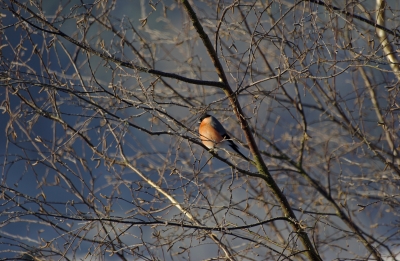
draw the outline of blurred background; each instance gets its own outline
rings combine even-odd
[[[241,124],[222,86],[208,51],[181,1],[1,1],[0,136],[1,195],[0,202],[0,255],[2,259],[42,260],[307,260],[305,249],[284,214],[279,200],[264,180],[254,177],[260,172],[254,165],[221,150],[216,157],[202,146],[198,132],[198,118],[205,112],[212,114],[222,123],[246,156],[253,158]],[[398,1],[275,1],[194,1],[190,3],[224,70],[234,97],[238,100],[264,162],[320,256],[324,260],[399,260],[399,246],[399,81],[398,32],[400,9]]]

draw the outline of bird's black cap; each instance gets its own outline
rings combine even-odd
[[[202,115],[199,119],[199,123],[200,123],[206,118],[212,116],[206,113]]]

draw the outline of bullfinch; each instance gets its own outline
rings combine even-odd
[[[248,161],[251,161],[240,152],[238,147],[232,140],[220,122],[214,117],[208,114],[204,114],[200,117],[199,122],[200,123],[199,130],[200,138],[202,142],[207,148],[211,149],[218,146],[225,142],[227,142],[230,147],[243,158]]]

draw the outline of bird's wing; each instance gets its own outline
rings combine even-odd
[[[242,157],[248,161],[250,161],[245,155],[240,152],[239,148],[232,140],[220,122],[212,116],[211,117],[211,121],[210,123],[212,127],[218,131],[224,139],[225,141],[226,139],[228,143],[231,148]]]
[[[218,131],[218,132],[222,137],[230,139],[227,133],[226,132],[226,131],[222,125],[217,119],[212,116],[211,115],[211,119],[210,123],[213,128]]]

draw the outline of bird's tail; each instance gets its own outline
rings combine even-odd
[[[254,165],[254,161],[250,159],[240,152],[240,151],[236,144],[230,144],[230,147],[244,159],[249,162],[253,163]]]

